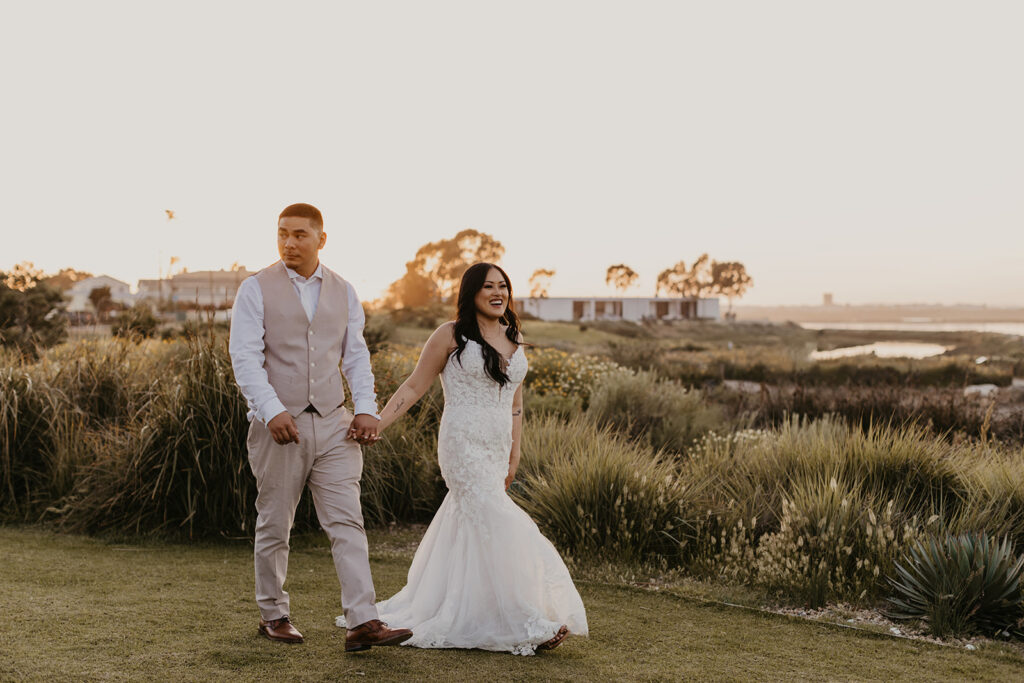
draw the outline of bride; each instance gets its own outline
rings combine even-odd
[[[438,439],[438,457],[441,473],[449,490],[415,553],[406,586],[390,599],[376,604],[382,620],[409,625],[415,635],[404,644],[426,648],[477,648],[526,655],[558,646],[570,632],[587,636],[588,628],[583,603],[559,554],[524,511],[506,493],[519,465],[523,415],[522,382],[528,370],[508,276],[500,267],[479,262],[468,269],[461,279],[456,320],[440,326],[426,342],[416,367],[383,408],[378,434],[406,412],[428,389],[440,374],[445,400]]]

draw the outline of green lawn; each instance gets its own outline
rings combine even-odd
[[[336,580],[326,542],[319,536],[297,539],[291,557],[289,589],[293,599],[293,620],[307,637],[304,646],[286,646],[257,637],[250,546],[245,543],[193,546],[147,542],[115,543],[35,529],[2,527],[0,531],[0,603],[4,611],[0,635],[0,680],[107,679],[224,679],[333,680],[365,675],[368,680],[752,680],[1019,680],[1024,659],[995,645],[973,652],[849,631],[821,624],[712,606],[662,593],[598,582],[580,583],[592,630],[590,639],[570,638],[560,649],[530,658],[475,651],[427,651],[394,647],[346,656],[343,652],[343,632],[332,624],[339,609]],[[372,564],[379,593],[387,597],[401,587],[419,530],[371,533]]]

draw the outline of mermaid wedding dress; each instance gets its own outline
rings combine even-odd
[[[408,574],[407,585],[392,597],[376,604],[382,621],[413,630],[414,636],[403,644],[425,648],[476,648],[532,656],[537,646],[552,638],[563,624],[575,635],[589,634],[583,603],[560,556],[529,516],[511,500],[504,489],[512,440],[512,404],[514,392],[527,373],[527,362],[521,346],[513,354],[506,369],[511,381],[502,388],[485,373],[481,346],[469,340],[460,361],[452,355],[441,374],[445,402],[438,438],[439,467],[449,490],[418,547]],[[345,626],[343,617],[338,617],[338,626]]]

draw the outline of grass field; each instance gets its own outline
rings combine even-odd
[[[686,597],[599,581],[580,582],[592,634],[590,638],[571,638],[558,650],[529,658],[477,651],[428,651],[394,647],[346,656],[343,652],[343,632],[332,625],[339,608],[334,570],[324,538],[318,534],[294,540],[289,575],[294,621],[307,637],[304,646],[285,646],[257,637],[250,547],[245,543],[190,546],[150,542],[118,543],[30,528],[0,527],[4,571],[0,575],[0,600],[4,613],[0,639],[0,680],[251,680],[255,679],[328,680],[364,676],[369,680],[555,680],[566,681],[629,680],[1009,680],[1021,677],[1024,658],[998,644],[974,652],[847,630],[818,623],[704,604]],[[402,585],[421,528],[370,533],[371,560],[379,594],[389,596]]]

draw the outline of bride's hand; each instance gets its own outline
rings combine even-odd
[[[505,480],[505,490],[508,490],[511,484],[515,478],[515,469],[510,469],[508,474]]]

